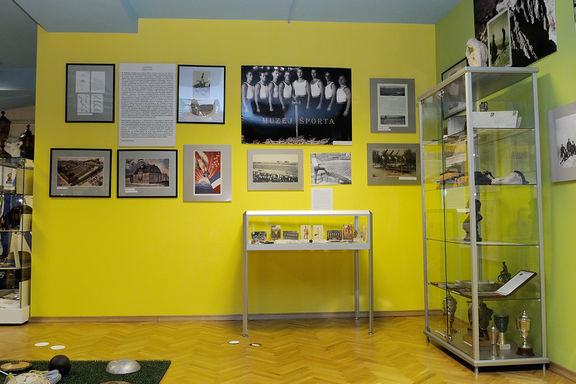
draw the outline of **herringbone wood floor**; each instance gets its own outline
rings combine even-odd
[[[427,344],[422,331],[425,320],[421,317],[386,317],[375,319],[375,335],[368,336],[366,319],[263,320],[250,322],[250,338],[241,337],[241,321],[213,321],[117,323],[53,322],[30,323],[20,326],[0,326],[0,360],[22,359],[27,360],[48,360],[56,354],[64,354],[74,360],[110,360],[120,358],[173,360],[161,384],[210,383],[355,383],[503,383],[507,384],[542,383],[572,383],[567,379],[548,370],[544,376],[542,369],[499,372],[482,372],[477,377],[473,371],[432,344]],[[40,341],[63,345],[67,348],[58,352],[45,347],[34,347]],[[228,344],[232,340],[239,340],[239,345]],[[259,342],[261,346],[249,346]]]

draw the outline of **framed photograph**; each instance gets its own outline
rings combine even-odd
[[[184,174],[183,178],[184,188],[184,201],[231,201],[231,181],[232,177],[231,166],[231,145],[184,145]]]
[[[387,144],[389,143],[373,144],[367,144],[368,162],[368,185],[416,185],[420,184],[420,153],[419,144]]]
[[[177,150],[159,150],[149,149],[147,150],[118,150],[117,156],[118,166],[117,197],[166,197],[170,198],[177,197]]]
[[[311,180],[312,186],[321,185],[331,185],[350,184],[352,183],[351,172],[351,152],[331,152],[329,153],[311,153]]]
[[[556,0],[541,0],[525,3],[521,7],[515,2],[504,0],[487,1],[483,0],[473,0],[474,12],[475,34],[476,38],[483,42],[489,49],[489,56],[496,56],[494,63],[490,59],[490,66],[504,66],[511,65],[515,67],[524,67],[539,60],[552,53],[557,51],[558,40],[556,10]],[[491,45],[495,46],[496,50],[491,52]],[[502,11],[506,11],[508,16],[503,15]],[[510,58],[508,59],[508,54],[507,50],[510,50]],[[502,28],[504,29],[507,35],[503,35]],[[491,44],[494,36],[495,44]]]
[[[49,193],[50,197],[110,197],[111,163],[111,149],[86,149],[64,148],[51,148],[50,173],[50,189]]]
[[[178,65],[178,100],[177,123],[202,123],[225,124],[225,66],[204,66]]]
[[[509,12],[507,8],[506,10],[493,17],[487,24],[489,61],[489,66],[496,67],[512,66],[512,50],[510,42],[510,29]]]
[[[66,87],[65,122],[114,122],[115,66],[114,64],[66,64]]]
[[[549,144],[551,175],[551,182],[561,182],[565,181],[576,180],[576,102],[550,110],[548,114]]]
[[[414,79],[392,79],[372,78],[370,81],[370,99],[371,133],[416,133],[415,108]]]
[[[248,190],[303,190],[303,151],[298,149],[248,149]]]
[[[457,72],[461,69],[467,66],[467,58],[465,57],[459,61],[455,64],[450,67],[441,74],[441,80],[443,81],[447,79]]]
[[[249,144],[309,144],[332,145],[352,145],[352,85],[350,68],[304,67],[273,65],[242,65],[241,70],[241,93],[242,143]]]

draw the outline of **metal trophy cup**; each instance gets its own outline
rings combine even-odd
[[[525,308],[517,320],[517,327],[519,331],[522,338],[522,345],[518,346],[517,350],[517,354],[521,356],[534,356],[534,354],[531,346],[528,345],[527,340],[528,335],[531,327],[531,318],[527,314]]]
[[[499,331],[497,343],[499,349],[510,349],[510,344],[506,343],[505,338],[505,333],[507,329],[509,322],[509,315],[495,314],[493,317],[495,326]]]
[[[490,351],[490,355],[491,359],[495,359],[497,357],[498,353],[497,346],[498,330],[493,324],[488,330],[488,334],[490,342],[491,347]]]

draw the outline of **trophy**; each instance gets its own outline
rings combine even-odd
[[[522,345],[518,346],[517,350],[517,354],[521,356],[533,356],[534,354],[531,346],[528,345],[527,340],[528,335],[531,327],[531,318],[527,314],[525,308],[517,319],[516,324],[522,338]]]
[[[454,318],[457,306],[457,301],[447,292],[445,299],[443,299],[442,303],[444,315],[446,315],[447,319],[447,324],[446,335],[448,339],[452,339]]]
[[[11,121],[5,117],[5,111],[1,111],[0,122],[0,157],[4,158],[7,157],[12,157],[4,148],[6,142],[9,136],[10,131],[11,127]]]
[[[491,359],[495,359],[498,354],[497,348],[498,330],[493,324],[488,330],[488,334],[490,342],[491,347],[490,351],[490,355]]]
[[[505,340],[505,333],[507,329],[509,321],[509,316],[501,314],[495,314],[493,317],[495,327],[496,327],[499,332],[497,342],[499,349],[510,349],[510,344],[507,344]]]

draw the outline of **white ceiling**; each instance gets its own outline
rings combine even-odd
[[[6,109],[6,99],[26,98],[28,103],[33,102],[34,79],[36,55],[36,23],[49,32],[138,33],[138,19],[145,18],[221,19],[300,21],[335,22],[435,24],[461,0],[0,0],[0,108]]]

